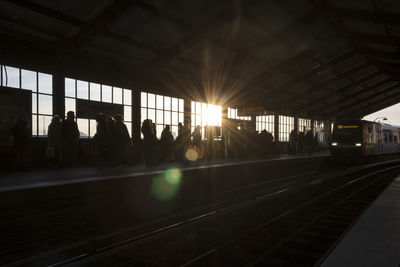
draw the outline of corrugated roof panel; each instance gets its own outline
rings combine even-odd
[[[374,9],[371,1],[359,0],[350,0],[352,1],[346,0],[325,0],[326,3],[330,5],[334,5],[334,6],[346,8],[361,9],[371,11],[375,10]]]
[[[359,65],[366,62],[366,59],[362,56],[358,54],[355,55],[345,60],[338,63],[334,66],[334,69],[340,73],[343,73],[350,69]]]
[[[380,70],[377,67],[373,66],[368,66],[362,69],[357,72],[353,73],[351,76],[354,80],[358,80],[362,79],[362,78],[367,76]]]
[[[389,76],[387,75],[379,75],[371,79],[364,83],[366,86],[370,87],[384,80],[389,78]]]
[[[385,34],[385,28],[383,24],[378,24],[371,22],[352,20],[344,20],[343,23],[347,29],[357,32],[373,34]]]

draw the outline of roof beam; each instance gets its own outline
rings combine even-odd
[[[377,88],[383,85],[394,81],[393,79],[389,78],[386,79],[377,83],[372,86],[366,87],[368,86],[364,86],[364,91],[373,91]],[[339,104],[344,101],[341,99],[342,100],[338,100],[330,104],[330,106],[326,108],[329,111],[341,109],[343,109],[343,107]],[[360,95],[360,92],[356,92],[352,94],[345,97],[348,98],[356,98],[356,99],[361,101],[366,100],[357,96]],[[346,109],[351,107],[353,104],[350,105],[345,107]]]
[[[400,25],[400,19],[399,15],[395,13],[385,12],[381,12],[377,13],[373,11],[363,10],[364,9],[344,8],[338,7],[333,5],[324,3],[320,8],[322,12],[328,15],[344,19],[365,21],[374,23],[387,24],[391,24]],[[316,2],[319,0],[311,0]]]
[[[86,26],[86,22],[83,21],[72,17],[67,15],[63,13],[49,8],[41,5],[33,1],[27,0],[1,0],[8,2],[12,4],[17,5],[31,11],[50,17],[56,20],[61,21],[79,28]]]
[[[372,102],[362,103],[358,104],[356,109],[352,108],[353,109],[343,110],[342,112],[338,113],[338,117],[341,118],[351,117],[355,117],[354,114],[358,114],[355,116],[362,117],[372,113],[400,102],[400,96],[396,96],[392,98],[388,98],[382,101],[383,100],[379,100]],[[399,85],[398,85],[390,89],[394,90],[398,90],[399,89]]]

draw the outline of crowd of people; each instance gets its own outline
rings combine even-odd
[[[305,131],[301,132],[295,131],[297,130],[292,130],[289,136],[289,152],[294,155],[299,154],[305,155],[306,154],[311,156],[318,146],[318,136],[313,134],[313,131],[309,130],[305,133]]]
[[[206,131],[204,141],[202,137],[202,127],[196,126],[192,134],[187,125],[179,123],[177,136],[175,140],[170,126],[166,124],[158,140],[156,124],[149,119],[145,119],[142,124],[141,131],[143,138],[140,143],[133,146],[128,130],[121,115],[110,116],[100,113],[96,116],[97,130],[93,138],[97,154],[97,163],[99,168],[121,167],[126,166],[132,161],[132,157],[143,155],[144,161],[147,166],[152,166],[168,160],[183,161],[187,160],[187,150],[193,150],[197,159],[205,155],[209,158],[213,157],[215,143],[211,131]],[[46,150],[46,156],[54,167],[74,167],[77,163],[80,132],[77,125],[74,112],[69,111],[65,120],[56,114],[48,127],[48,140]],[[227,146],[224,155],[235,157],[262,156],[274,154],[280,152],[272,134],[265,130],[258,132],[251,128],[240,125],[222,136],[218,143]],[[12,132],[17,159],[18,168],[24,169],[26,165],[26,154],[31,138],[31,134],[28,120],[20,116],[13,127]],[[289,152],[293,154],[306,154],[311,155],[315,149],[317,136],[313,135],[312,130],[306,133],[293,130],[289,137]]]

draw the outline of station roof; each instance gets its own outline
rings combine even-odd
[[[151,1],[117,0],[0,0],[0,62],[53,73],[58,72],[74,78],[115,84],[129,88],[185,97],[191,99],[221,103],[239,107],[260,106],[270,110],[301,116],[318,114],[323,118],[357,118],[400,102],[400,1],[396,0],[263,0],[190,0],[155,0]]]

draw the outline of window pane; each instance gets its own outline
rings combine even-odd
[[[172,98],[172,111],[178,111],[178,99],[176,98]]]
[[[94,83],[90,83],[90,100],[99,101],[101,101],[101,93],[100,84]]]
[[[35,92],[37,91],[37,73],[33,71],[30,71],[22,69],[21,72],[21,81],[22,83],[21,88],[31,90]]]
[[[68,111],[74,111],[72,112],[76,113],[76,110],[75,99],[67,98],[65,98],[65,113],[66,115]]]
[[[141,106],[143,107],[147,107],[147,93],[141,92]]]
[[[148,119],[152,120],[152,122],[155,122],[155,110],[153,109],[148,109]]]
[[[131,105],[132,103],[132,91],[130,90],[124,89],[124,100],[123,104],[126,105]]]
[[[33,93],[32,94],[32,112],[33,114],[37,113],[37,94]]]
[[[163,109],[163,96],[157,95],[156,96],[156,101],[157,109]]]
[[[77,98],[86,99],[88,99],[88,82],[77,80]]]
[[[184,113],[179,113],[179,122],[184,123]]]
[[[159,124],[163,124],[164,119],[163,118],[163,111],[161,110],[157,110],[156,113],[156,123]]]
[[[32,126],[31,124],[32,130],[32,135],[35,135],[36,137],[37,133],[37,115],[32,115]]]
[[[122,89],[117,87],[113,87],[113,103],[122,104]]]
[[[164,97],[164,109],[166,110],[170,110],[171,108],[171,97]]]
[[[194,113],[195,113],[195,102],[193,101],[191,101],[191,112]]]
[[[175,140],[178,134],[178,126],[172,126],[171,129],[172,134],[174,138]]]
[[[18,88],[20,88],[19,79],[19,69],[17,68],[7,66],[3,66],[2,70],[3,76],[3,86]]]
[[[107,102],[111,103],[112,101],[112,90],[111,86],[103,85],[102,86],[102,100],[103,102]]]
[[[47,74],[38,72],[38,80],[39,78],[38,85],[38,91],[42,93],[52,94],[52,75]]]
[[[201,114],[201,103],[200,102],[196,102],[196,114]]]
[[[124,106],[124,121],[132,121],[132,108],[128,106]]]
[[[75,80],[73,79],[66,78],[65,81],[65,96],[74,97],[75,97]]]
[[[146,118],[147,120],[147,109],[145,108],[141,108],[141,119],[142,123]]]
[[[171,124],[173,125],[177,125],[178,123],[178,112],[172,112],[172,120]]]
[[[125,124],[128,130],[130,137],[132,137],[132,132],[131,134],[132,128],[132,124],[128,122],[125,122]]]
[[[82,138],[86,138],[89,137],[88,126],[89,128],[89,120],[87,119],[77,119],[78,128],[80,133],[80,137]]]
[[[179,99],[179,110],[180,112],[184,112],[184,100],[183,99]]]
[[[148,101],[148,107],[151,108],[155,108],[155,95],[153,94],[149,94],[147,95]]]
[[[39,94],[39,113],[41,114],[52,115],[52,96]]]
[[[47,135],[48,125],[50,124],[52,117],[50,116],[38,116],[39,129],[38,134],[40,136],[45,136]]]
[[[163,129],[163,125],[156,125],[156,133],[157,131],[156,135],[158,139],[160,139]]]
[[[96,134],[97,128],[97,124],[95,120],[91,119],[90,121],[89,119],[90,127],[90,137],[92,137]]]
[[[169,111],[164,111],[164,124],[171,124],[171,112]]]

